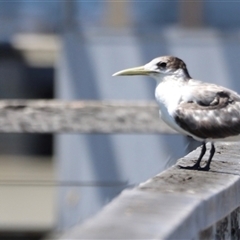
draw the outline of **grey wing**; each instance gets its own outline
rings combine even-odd
[[[240,96],[236,93],[228,89],[214,85],[209,85],[205,86],[200,85],[200,86],[192,88],[189,92],[188,96],[180,103],[176,110],[174,114],[175,121],[185,130],[189,132],[193,135],[199,138],[203,139],[210,138],[215,139],[228,137],[233,136],[240,134]]]

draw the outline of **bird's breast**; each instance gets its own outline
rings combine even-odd
[[[182,87],[175,84],[167,83],[159,83],[155,90],[155,97],[158,104],[160,108],[160,110],[164,112],[167,111],[170,115],[174,113],[180,102],[182,98]]]
[[[171,127],[178,131],[182,132],[182,129],[180,128],[179,127],[175,121],[174,117],[174,113],[176,110],[180,102],[182,97],[181,90],[181,86],[175,85],[177,84],[165,83],[161,83],[159,84],[158,84],[155,90],[155,97],[160,109],[160,115],[163,121],[165,122]]]

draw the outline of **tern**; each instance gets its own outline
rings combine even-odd
[[[144,75],[150,76],[156,80],[155,97],[159,107],[160,116],[164,122],[181,134],[187,135],[202,143],[202,150],[196,163],[192,166],[178,166],[183,169],[189,169],[205,171],[209,171],[211,162],[215,152],[215,148],[214,143],[220,141],[240,141],[240,96],[235,92],[227,88],[213,84],[192,79],[183,60],[173,56],[163,56],[154,59],[145,65],[138,67],[126,69],[115,73],[113,76],[121,76]],[[210,154],[205,166],[201,167],[201,161],[206,151],[206,143],[211,142]]]

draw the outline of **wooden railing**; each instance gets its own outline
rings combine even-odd
[[[157,104],[150,102],[121,102],[82,101],[68,102],[48,100],[5,100],[0,102],[0,132],[17,132],[40,133],[57,133],[68,132],[91,133],[128,133],[132,132],[139,133],[166,133],[170,134],[175,132],[159,119]]]
[[[239,144],[226,144],[222,143],[217,145],[217,152],[212,163],[210,172],[205,172],[179,169],[176,165],[133,189],[123,191],[122,194],[105,207],[101,212],[91,219],[61,235],[58,239],[161,239],[199,239],[203,240],[210,239],[240,239],[240,157]],[[179,164],[192,164],[199,154],[199,148],[185,157],[179,160]]]
[[[176,165],[135,188],[126,190],[118,197],[109,204],[97,215],[83,224],[75,227],[60,235],[59,239],[240,239],[240,156],[239,145],[235,143],[219,143],[209,172],[204,172],[178,169]],[[91,101],[87,102],[81,101],[71,102],[36,100],[38,101],[18,100],[5,100],[0,102],[0,132],[56,133],[68,132],[91,133],[127,133],[131,132],[144,133],[176,133],[159,120],[157,105],[152,102],[107,102]],[[199,148],[178,161],[182,164],[192,164],[199,154]]]

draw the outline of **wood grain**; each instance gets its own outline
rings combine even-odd
[[[153,102],[140,102],[88,101],[79,101],[67,102],[55,100],[2,100],[0,103],[0,132],[11,132],[16,133],[20,132],[39,133],[62,133],[66,132],[91,133],[159,133],[169,134],[176,133],[160,120],[157,105]]]
[[[240,156],[238,143],[216,143],[217,151],[215,155],[209,172],[198,171],[179,169],[176,165],[132,189],[125,190],[99,213],[82,224],[79,224],[57,237],[57,239],[167,239],[197,239],[201,240],[210,239],[239,239],[238,227],[240,220],[239,216],[240,182],[240,169],[239,160]],[[179,160],[179,164],[183,164],[190,165],[199,155],[200,147],[183,158]]]

